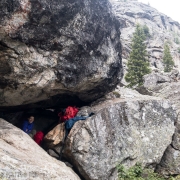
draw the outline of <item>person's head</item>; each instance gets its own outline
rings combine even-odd
[[[29,123],[33,123],[34,119],[34,116],[30,116],[28,119]]]

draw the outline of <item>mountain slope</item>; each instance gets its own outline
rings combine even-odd
[[[128,58],[130,50],[131,50],[130,46],[132,37],[135,30],[135,27],[137,23],[148,26],[150,33],[151,37],[147,41],[147,50],[149,53],[149,57],[150,63],[152,68],[156,67],[161,70],[163,70],[163,65],[162,60],[164,44],[167,41],[171,50],[171,54],[175,63],[175,68],[180,69],[180,52],[178,52],[180,48],[180,24],[164,14],[161,13],[154,8],[148,5],[139,2],[135,0],[121,0],[110,0],[113,8],[114,13],[119,20],[120,24],[121,36],[121,40],[123,48],[122,56],[125,68],[126,66],[126,62]]]

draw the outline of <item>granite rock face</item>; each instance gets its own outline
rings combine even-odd
[[[13,106],[32,103],[49,99],[56,95],[66,95],[70,94],[78,97],[84,101],[92,101],[113,88],[118,83],[122,76],[121,51],[119,23],[111,12],[110,3],[106,0],[85,1],[79,0],[75,1],[69,0],[64,1],[60,0],[55,1],[39,0],[2,0],[0,7],[0,106]],[[59,98],[61,102],[64,98]]]
[[[179,73],[176,73],[176,75],[174,78],[174,73],[172,72],[170,73],[152,73],[144,76],[144,87],[149,91],[151,91],[153,96],[160,97],[168,100],[172,103],[174,107],[178,114],[180,111],[180,82]]]
[[[171,72],[173,73],[162,74],[154,73],[144,76],[144,86],[147,90],[151,92],[153,96],[161,97],[170,101],[176,111],[178,115],[175,125],[176,127],[175,132],[173,136],[171,145],[169,145],[169,146],[165,152],[159,165],[157,166],[156,171],[165,175],[175,175],[180,174],[180,84],[179,75],[180,74],[176,73]],[[154,77],[163,77],[163,79],[168,79],[171,81],[162,81],[160,84],[156,83],[157,78]],[[174,77],[175,73],[176,74],[176,78],[171,78],[169,77]]]
[[[167,175],[175,175],[180,174],[180,117],[178,114],[178,121],[176,125],[175,135],[174,133],[173,137],[172,142],[168,147],[164,154],[162,159],[161,162],[157,168],[157,172],[159,171],[161,173]]]
[[[167,98],[165,94],[162,92],[161,94],[161,90],[166,87],[166,84],[169,88],[169,84],[171,86],[172,84],[170,83],[177,84],[180,79],[180,75],[178,70],[174,70],[169,73],[159,72],[153,72],[144,76],[143,79],[144,81],[143,86],[146,90],[150,92],[156,96],[160,96],[159,95],[162,97]],[[174,93],[175,90],[177,90],[173,88],[169,93]],[[158,94],[158,95],[156,94],[157,92]],[[140,89],[142,88],[141,86]],[[167,92],[166,93],[167,95]]]
[[[135,0],[110,0],[113,8],[114,13],[119,20],[120,24],[121,33],[122,51],[122,58],[123,64],[126,73],[126,66],[129,55],[131,48],[130,46],[135,28],[136,24],[138,23],[142,25],[146,25],[149,29],[150,33],[150,37],[146,40],[147,49],[149,56],[150,65],[152,69],[157,69],[164,70],[162,59],[163,55],[164,43],[168,42],[171,52],[172,57],[176,67],[180,70],[180,55],[179,50],[180,44],[179,46],[180,40],[180,24],[164,14],[161,13],[154,8],[149,5],[139,2]],[[122,83],[127,84],[124,79]]]
[[[144,166],[150,166],[155,167],[160,161],[163,155],[163,153],[171,142],[175,128],[174,123],[177,117],[175,110],[172,107],[167,101],[157,97],[143,96],[136,92],[126,89],[120,89],[120,98],[115,98],[107,100],[103,102],[97,102],[93,107],[85,107],[82,112],[95,112],[95,115],[84,121],[78,121],[74,126],[67,138],[64,153],[67,158],[71,159],[73,165],[77,167],[82,176],[87,180],[102,180],[106,179],[111,180],[117,179],[117,173],[116,168],[117,164],[121,163],[126,166],[132,166],[140,162]]]
[[[14,179],[21,179],[26,180],[33,179],[38,180],[47,179],[60,180],[58,179],[69,180],[80,180],[80,178],[74,173],[72,169],[68,167],[62,162],[55,159],[51,157],[25,133],[2,119],[0,119],[0,127],[1,125],[0,134],[0,155],[1,159],[0,164],[0,177],[3,179],[13,180]]]

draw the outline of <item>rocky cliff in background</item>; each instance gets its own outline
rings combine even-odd
[[[101,96],[112,89],[118,83],[122,76],[121,51],[119,23],[112,14],[109,2],[106,0],[96,1],[80,0],[75,1],[69,0],[63,1],[59,0],[55,1],[39,0],[3,0],[0,5],[0,106],[13,106],[32,103],[49,99],[56,95],[70,95],[78,97],[84,101],[91,101]],[[59,104],[66,100],[63,98],[59,98]]]
[[[169,44],[171,51],[172,56],[175,63],[175,67],[180,70],[180,24],[164,14],[161,13],[154,8],[149,5],[141,3],[136,0],[110,0],[113,8],[114,13],[119,20],[120,24],[121,33],[122,51],[123,65],[126,69],[127,58],[128,59],[131,48],[130,46],[133,34],[136,24],[138,23],[142,25],[147,25],[150,32],[150,36],[147,41],[147,49],[149,56],[150,64],[152,68],[157,68],[163,71],[163,65],[162,60],[164,44],[166,41]]]

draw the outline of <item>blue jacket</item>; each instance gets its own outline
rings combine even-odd
[[[23,127],[23,131],[27,133],[30,133],[32,131],[33,127],[33,121],[32,123],[28,123],[30,122],[26,120],[25,122],[24,120]]]

